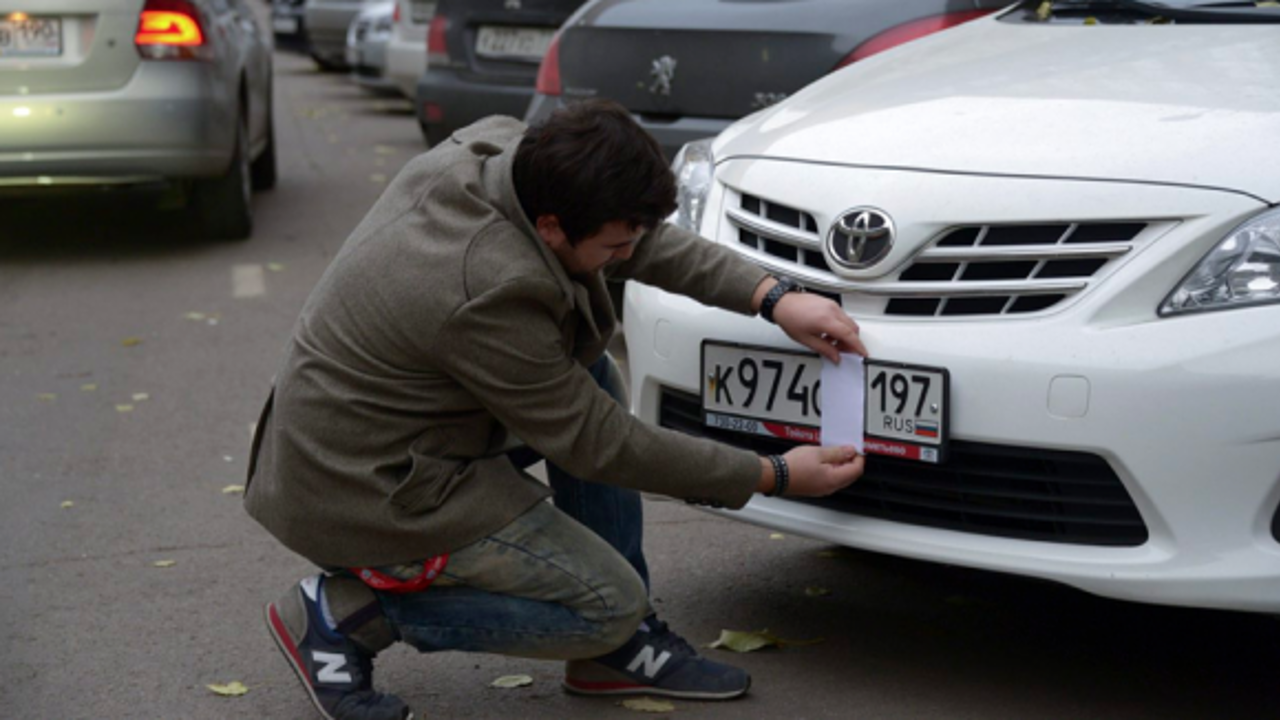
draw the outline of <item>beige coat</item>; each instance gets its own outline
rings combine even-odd
[[[513,466],[502,453],[510,432],[577,477],[738,508],[747,502],[760,476],[759,461],[752,453],[647,425],[633,417],[596,385],[585,368],[601,356],[616,326],[604,279],[572,280],[524,216],[515,194],[510,169],[524,126],[510,118],[491,118],[456,133],[450,141],[408,163],[352,234],[305,303],[257,428],[245,502],[249,513],[287,546],[316,563],[343,566],[384,565],[456,550],[503,526],[550,494],[547,488]],[[740,313],[751,313],[750,297],[764,273],[731,251],[666,224],[641,240],[632,258],[610,271]]]

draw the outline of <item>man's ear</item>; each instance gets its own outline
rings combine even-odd
[[[538,216],[535,223],[535,227],[539,235],[551,250],[557,251],[569,245],[567,237],[563,231],[557,216],[548,214]]]

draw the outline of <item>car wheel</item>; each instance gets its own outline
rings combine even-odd
[[[252,185],[252,171],[249,157],[248,136],[245,119],[241,113],[237,126],[233,155],[227,173],[215,179],[196,182],[194,190],[194,208],[197,216],[208,237],[216,239],[247,239],[251,233],[252,227],[251,191]]]
[[[266,145],[260,155],[251,164],[251,184],[253,190],[265,190],[275,187],[277,180],[277,168],[274,129],[273,110],[269,104],[267,116],[267,140]]]

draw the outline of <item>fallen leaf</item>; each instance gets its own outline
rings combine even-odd
[[[773,533],[769,536],[771,540],[780,540],[787,539],[785,535],[781,533]]]
[[[214,326],[218,325],[218,321],[219,322],[217,318],[210,318],[206,321],[209,326]]]
[[[1255,3],[1256,7],[1280,7],[1280,2],[1273,0],[1257,0]]]
[[[1089,16],[1084,19],[1083,24],[1087,26],[1093,26],[1098,25],[1098,21],[1096,17]]]
[[[267,269],[272,272],[280,272],[284,270],[285,266],[280,263],[271,262],[266,264]]]
[[[177,564],[175,560],[159,560],[152,563],[154,567],[160,568],[164,568],[171,567]]]
[[[227,495],[240,494],[242,495],[245,491],[245,486],[241,485],[228,485],[222,489],[222,493]]]
[[[89,383],[91,384],[85,384],[81,385],[80,390],[87,392],[92,392],[97,390],[98,386],[95,384]]]
[[[234,460],[233,456],[228,455],[224,455],[223,458],[224,461],[229,463],[234,461],[232,460]]]
[[[395,150],[389,146],[381,145],[374,145],[374,152],[379,155],[395,155]]]
[[[127,337],[121,341],[122,346],[127,347],[132,347],[140,344],[143,342],[141,338],[137,337]]]
[[[136,402],[140,402],[144,401],[149,400],[149,394],[145,393],[134,393],[132,396],[132,400]]]
[[[51,402],[56,401],[57,397],[56,393],[41,393],[37,395],[38,399],[42,401]]]
[[[208,317],[205,313],[197,312],[189,312],[184,315],[185,319],[196,321],[200,321],[204,320]]]
[[[829,550],[825,550],[817,553],[816,552],[816,556],[822,558],[835,558],[841,556],[837,551]]]
[[[380,173],[376,173],[369,176],[370,181],[376,184],[381,184],[386,182],[387,178],[385,174]]]
[[[753,652],[768,647],[778,647],[780,643],[778,638],[770,634],[766,630],[758,632],[722,630],[719,638],[707,647],[714,649],[725,649],[741,653]]]
[[[69,500],[61,502],[60,507],[64,509],[70,508],[74,506],[74,502]]]
[[[234,681],[225,685],[215,684],[208,684],[206,687],[213,692],[221,696],[232,697],[245,695],[250,689],[238,681]]]
[[[491,683],[491,687],[507,689],[523,687],[532,685],[533,681],[533,677],[526,675],[512,675],[498,678]]]
[[[812,586],[806,588],[805,592],[806,596],[813,597],[822,597],[831,595],[832,591],[829,589],[821,587]]]
[[[1049,0],[1045,0],[1037,7],[1036,14],[1037,18],[1041,21],[1047,21],[1052,14],[1053,10],[1053,3]]]
[[[130,404],[118,404],[115,406],[118,413],[126,413],[134,411],[134,406]]]
[[[618,704],[623,707],[634,711],[656,713],[663,713],[674,712],[676,708],[672,703],[664,701],[655,700],[648,697],[627,699]]]

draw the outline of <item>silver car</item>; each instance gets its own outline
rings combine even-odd
[[[210,237],[245,238],[252,232],[251,189],[272,187],[276,178],[271,99],[271,37],[259,27],[248,0],[39,0],[0,0],[0,190],[30,192],[53,186],[86,186],[171,183],[188,192],[191,208]]]
[[[330,71],[347,69],[346,53],[347,35],[352,22],[365,7],[375,4],[379,0],[305,0],[303,21],[309,53],[322,70]]]
[[[392,36],[395,3],[388,0],[364,7],[352,22],[347,33],[346,61],[351,70],[351,76],[356,83],[373,92],[399,95],[399,89],[387,76],[389,42]]]

